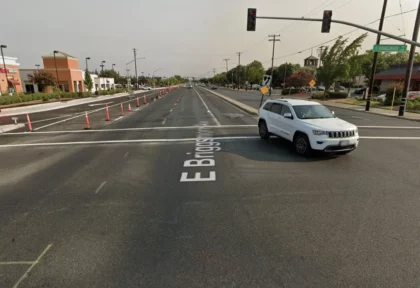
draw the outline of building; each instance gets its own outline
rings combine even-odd
[[[393,65],[388,69],[384,71],[377,73],[375,77],[375,86],[380,86],[380,91],[386,91],[388,87],[389,87],[396,83],[403,83],[405,78],[406,70],[407,66],[403,64],[404,65]],[[413,67],[409,91],[420,91],[420,63],[416,63]]]
[[[44,66],[44,70],[50,72],[56,79],[58,73],[58,77],[59,85],[60,89],[65,92],[85,92],[83,81],[83,71],[79,69],[78,59],[63,52],[58,51],[58,53],[55,53],[55,58],[53,53],[49,54],[42,57]]]
[[[2,60],[0,67],[0,95],[8,95],[8,87],[10,93],[18,92],[17,93],[23,92],[21,81],[19,68],[20,64],[17,62],[17,58],[13,57],[4,56],[4,61],[6,68],[5,70]],[[7,73],[7,79],[5,78]]]
[[[93,84],[94,84],[91,92],[93,93],[100,90],[107,90],[114,89],[115,87],[115,82],[114,78],[110,78],[100,77],[98,75],[94,74],[90,74]],[[84,80],[85,78],[85,71],[82,72],[83,78]],[[86,90],[87,92],[87,87]]]
[[[35,83],[34,83],[30,80],[28,75],[33,73],[37,69],[20,69],[20,75],[22,82],[23,92],[28,93],[34,93],[43,92],[44,88],[47,88],[45,87],[40,87]]]
[[[318,66],[319,60],[317,57],[311,55],[305,59],[304,60],[304,68],[306,68],[315,69],[316,70]]]

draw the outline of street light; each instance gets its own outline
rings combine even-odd
[[[117,64],[112,64],[112,70],[114,70],[114,66]]]
[[[88,60],[92,59],[90,57],[86,57],[85,61],[86,59],[86,71],[88,72],[89,71],[88,68]]]
[[[3,64],[6,75],[6,80],[7,90],[9,94],[10,90],[8,82],[8,77],[5,61],[3,53],[3,48],[7,48],[7,46],[5,45],[0,45],[1,55],[2,53]]]
[[[152,74],[153,84],[155,88],[155,86],[154,73],[158,71],[163,69],[164,68],[160,68],[156,69],[155,72],[154,70]]]
[[[105,64],[104,63],[106,63],[107,62],[103,60],[101,63],[103,63],[101,65],[100,65],[102,69],[101,72],[101,73],[103,77],[103,73]],[[101,89],[101,82],[99,86]],[[104,89],[105,87],[105,82],[104,84]],[[101,77],[100,78],[101,80]]]
[[[35,65],[39,71],[40,64],[35,64]]]
[[[60,52],[56,50],[53,51],[54,57],[54,61],[56,70],[57,84],[58,88],[60,88],[59,81],[58,71],[56,59],[56,54]]]

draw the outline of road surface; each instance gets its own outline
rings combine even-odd
[[[255,117],[247,114],[201,88],[190,89],[180,88],[159,99],[126,114],[116,122],[118,111],[113,112],[112,121],[104,121],[104,113],[91,114],[92,130],[83,130],[84,123],[76,118],[63,122],[45,121],[49,126],[27,133],[23,132],[0,134],[0,287],[418,287],[420,283],[420,226],[419,179],[420,130],[419,123],[374,115],[369,115],[337,109],[335,114],[358,125],[362,137],[358,150],[342,157],[318,156],[303,158],[296,155],[289,144],[277,138],[265,141],[258,138]],[[382,128],[391,125],[405,128]]]

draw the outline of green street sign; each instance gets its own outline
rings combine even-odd
[[[407,50],[407,46],[405,45],[392,44],[390,45],[374,45],[373,50],[375,52],[406,52]]]

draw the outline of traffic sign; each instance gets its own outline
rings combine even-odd
[[[269,90],[267,86],[263,86],[261,89],[261,93],[265,95],[266,94],[270,91]]]
[[[308,84],[312,87],[317,83],[312,79]]]
[[[390,44],[388,45],[374,45],[373,47],[373,51],[376,52],[406,52],[407,50],[407,45]]]
[[[264,75],[262,83],[262,86],[270,86],[271,82],[271,76],[269,75]]]

